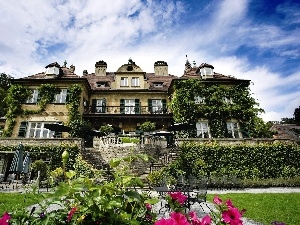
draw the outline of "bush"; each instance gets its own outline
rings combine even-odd
[[[32,171],[33,171],[35,175],[34,177],[37,177],[38,176],[38,172],[40,172],[40,180],[43,181],[41,180],[46,180],[48,177],[48,173],[49,169],[47,164],[42,160],[38,160],[34,161],[31,165]]]

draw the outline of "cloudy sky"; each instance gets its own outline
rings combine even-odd
[[[154,72],[153,65],[155,61],[160,60],[166,61],[169,66],[169,73],[178,76],[182,76],[187,55],[190,62],[196,61],[197,66],[204,62],[214,65],[216,72],[252,81],[251,90],[254,96],[266,112],[262,117],[265,121],[274,120],[279,120],[284,117],[293,117],[294,109],[300,105],[300,0],[125,0],[115,0],[111,1],[103,0],[94,1],[90,0],[50,0],[44,1],[34,0],[0,1],[0,27],[1,31],[0,40],[0,72],[4,72],[18,78],[42,72],[49,63],[56,62],[62,65],[65,60],[76,67],[75,73],[80,76],[85,68],[90,73],[94,71],[95,61],[103,60],[108,62],[108,72],[114,72],[131,57],[145,72]]]

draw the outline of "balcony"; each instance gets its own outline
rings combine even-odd
[[[138,106],[140,107],[134,106],[90,106],[85,108],[84,112],[84,116],[101,117],[116,117],[120,116],[125,117],[143,117],[147,116],[152,117],[158,117],[167,118],[172,117],[172,113],[167,108],[159,107],[153,107],[149,108],[148,106]]]

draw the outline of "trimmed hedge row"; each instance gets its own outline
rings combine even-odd
[[[240,145],[222,145],[215,143],[207,143],[203,144],[195,143],[185,143],[180,148],[180,155],[176,167],[184,170],[187,175],[192,174],[196,176],[207,174],[211,176],[221,177],[222,176],[231,176],[243,179],[253,179],[286,178],[296,177],[300,175],[300,147],[295,144],[279,143],[267,143],[255,145],[244,144]]]
[[[68,169],[74,170],[74,166],[76,161],[76,159],[80,151],[79,147],[76,145],[64,144],[58,145],[60,146],[54,145],[36,146],[24,145],[24,158],[26,152],[30,152],[31,157],[39,159],[40,158],[50,158],[49,169],[53,170],[58,167],[62,167],[62,158],[61,156],[65,149],[69,152],[69,159],[66,166],[68,170],[70,170]],[[17,146],[0,146],[0,153],[4,151],[7,152],[15,152],[17,148]]]

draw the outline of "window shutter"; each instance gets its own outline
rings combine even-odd
[[[92,99],[92,105],[91,112],[94,113],[96,112],[96,104],[97,100],[96,99]]]
[[[28,124],[27,121],[23,121],[20,123],[19,134],[18,132],[18,137],[24,137],[25,138],[26,137],[27,125]]]
[[[162,103],[163,113],[166,113],[167,111],[167,104],[166,99],[162,99]]]
[[[125,113],[125,100],[124,99],[120,99],[120,113],[123,114]]]
[[[151,114],[152,112],[152,99],[148,99],[148,110]]]
[[[139,99],[135,99],[135,114],[140,114],[140,100]]]

